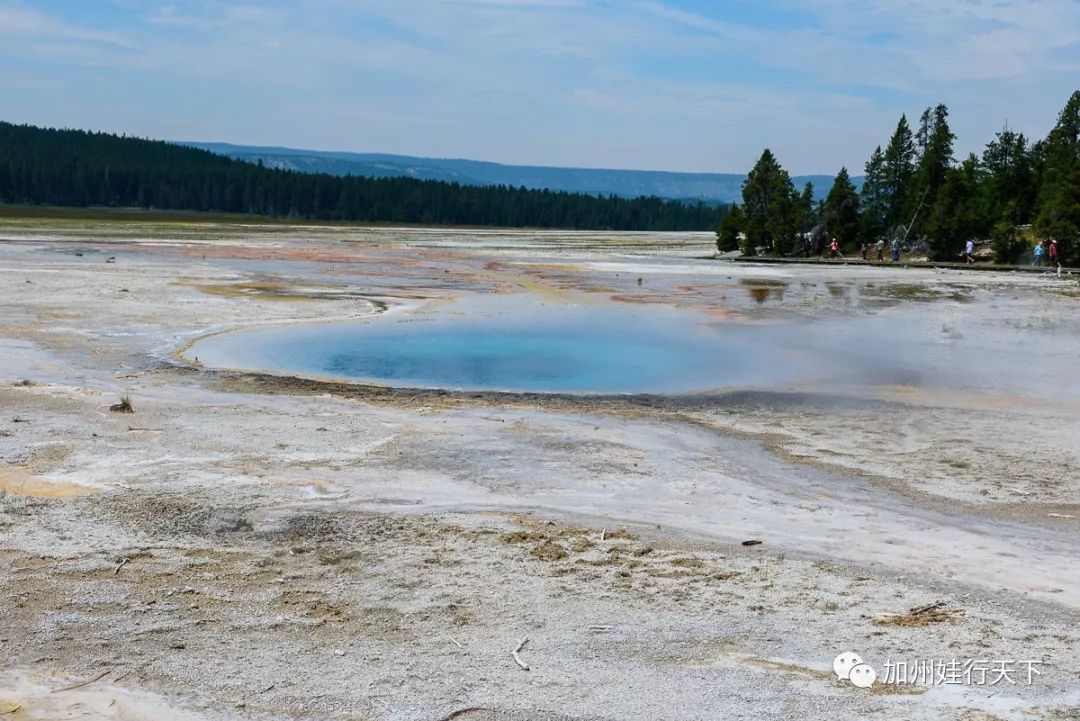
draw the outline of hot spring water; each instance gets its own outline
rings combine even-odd
[[[188,359],[198,357],[202,365],[404,387],[529,392],[611,393],[681,393],[766,382],[785,368],[798,367],[796,358],[763,340],[762,329],[719,322],[705,315],[663,307],[618,304],[576,305],[527,301],[511,296],[476,299],[416,314],[393,314],[368,320],[253,328],[213,335],[197,341],[184,354]]]

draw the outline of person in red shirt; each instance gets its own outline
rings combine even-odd
[[[839,246],[837,241],[834,237],[830,243],[829,247],[830,253],[830,258],[835,258],[840,256]]]
[[[1048,255],[1051,265],[1056,265],[1060,268],[1060,264],[1057,244],[1056,239],[1051,239],[1049,244]]]

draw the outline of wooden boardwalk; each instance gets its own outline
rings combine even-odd
[[[786,265],[804,265],[849,266],[854,265],[878,267],[923,268],[979,271],[1044,273],[1057,274],[1057,268],[1046,265],[1040,266],[999,264],[987,262],[977,262],[973,265],[959,262],[911,261],[901,260],[897,262],[869,260],[864,260],[860,257],[848,257],[833,259],[813,257],[807,258],[800,257],[748,256],[722,256],[722,259],[739,262]],[[1064,267],[1060,271],[1062,275],[1080,274],[1080,268]]]

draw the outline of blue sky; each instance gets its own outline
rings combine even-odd
[[[1005,123],[1034,137],[1045,135],[1068,96],[1080,86],[1080,3],[1076,0],[549,0],[308,0],[152,2],[135,0],[0,0],[0,120],[97,129],[154,137],[480,159],[512,163],[743,173],[767,145],[794,173],[832,173],[845,164],[857,174],[875,145],[885,143],[901,112],[916,117],[927,104],[949,103],[961,153],[977,150]]]

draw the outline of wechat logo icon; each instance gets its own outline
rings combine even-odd
[[[855,686],[859,688],[871,688],[877,679],[877,672],[855,652],[848,651],[837,655],[833,662],[833,670],[839,680],[848,680]]]

